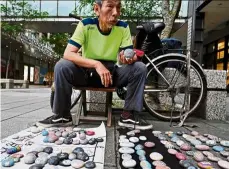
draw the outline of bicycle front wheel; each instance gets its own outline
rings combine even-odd
[[[195,111],[200,105],[205,100],[206,96],[207,85],[205,76],[201,68],[198,63],[191,59],[190,81],[189,88],[187,88],[187,65],[185,57],[174,54],[169,54],[154,60],[153,63],[155,64],[156,68],[149,64],[147,65],[148,71],[145,88],[144,95],[144,103],[145,107],[149,112],[151,114],[162,120],[179,120],[181,115],[184,113],[189,113],[189,115]],[[191,102],[187,103],[186,101],[188,96],[190,101]],[[158,69],[160,73],[155,70]],[[188,104],[188,109],[187,109],[186,105]]]

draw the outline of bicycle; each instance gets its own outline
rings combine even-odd
[[[147,23],[136,27],[139,31],[136,37],[136,48],[144,51],[144,55],[142,61],[146,64],[148,71],[146,79],[146,83],[144,93],[144,106],[150,114],[162,120],[176,121],[180,120],[179,126],[182,126],[186,118],[194,112],[205,100],[207,92],[207,82],[203,71],[200,65],[195,60],[191,58],[191,51],[179,49],[169,49],[163,44],[158,35],[164,28],[166,24],[162,23]],[[80,91],[75,92],[73,87],[72,102],[71,109],[77,103],[81,95]],[[125,99],[126,88],[118,88],[116,91],[118,95],[121,99]],[[54,90],[51,91],[51,108],[53,102]],[[69,16],[78,19],[80,18],[69,13]],[[185,54],[187,51],[187,57]]]

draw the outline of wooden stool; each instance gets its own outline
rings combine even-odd
[[[115,88],[102,88],[84,87],[77,87],[76,90],[80,90],[82,91],[82,95],[80,100],[79,105],[78,111],[76,115],[76,120],[75,125],[78,125],[80,122],[80,120],[85,121],[107,121],[107,126],[110,127],[112,122],[111,123],[112,117],[112,92],[116,91],[115,90]],[[101,91],[106,92],[106,101],[105,103],[91,102],[87,102],[86,97],[86,91]],[[105,114],[102,112],[92,111],[88,111],[87,108],[87,103],[92,103],[105,104]],[[81,115],[82,110],[83,108],[83,115]]]

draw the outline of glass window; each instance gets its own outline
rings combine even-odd
[[[41,11],[40,10],[40,1],[34,0],[36,1],[27,1],[27,2],[31,7],[33,9]]]
[[[58,16],[68,16],[69,14],[70,13],[75,10],[75,1],[66,1],[60,0],[58,3]]]
[[[224,58],[224,50],[221,50],[223,51],[217,52],[217,59],[220,59]]]
[[[1,9],[1,16],[7,15],[6,14],[2,9],[2,7],[6,7],[6,1],[0,1]]]
[[[219,70],[223,70],[223,63],[218,63],[217,66],[217,68],[215,69]]]
[[[208,44],[207,52],[209,53],[213,52],[215,48],[215,44],[213,42],[212,44]]]
[[[49,16],[57,16],[57,1],[44,1],[42,0],[41,3],[41,12],[48,12]]]
[[[222,39],[218,41],[218,46],[217,44],[218,48],[217,46],[218,50],[223,49],[224,49],[225,45],[225,39]]]

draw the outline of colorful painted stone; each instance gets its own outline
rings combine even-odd
[[[188,144],[185,143],[180,146],[181,150],[187,151],[191,150],[191,146]]]
[[[208,146],[215,146],[216,145],[216,141],[214,140],[207,140],[206,143]]]
[[[190,160],[180,160],[179,164],[183,167],[186,168],[187,168],[192,165],[191,164],[189,161]]]
[[[80,133],[79,136],[80,139],[82,140],[86,139],[86,134],[84,133]]]
[[[19,153],[14,153],[16,154],[12,154],[11,157],[16,158],[20,158],[24,157],[24,155]]]
[[[194,152],[192,151],[186,151],[186,154],[189,156],[193,156],[194,154]]]
[[[166,166],[166,164],[162,161],[154,161],[151,163],[155,166]]]
[[[44,143],[49,143],[49,137],[47,135],[43,140]]]
[[[49,134],[47,130],[43,129],[45,130],[42,130],[41,134],[42,132],[42,136],[47,136]]]
[[[150,155],[150,158],[155,161],[159,161],[163,159],[163,157],[160,153],[154,152],[153,151]]]
[[[222,168],[225,169],[229,169],[229,162],[223,160],[219,160],[221,161],[218,161],[218,165]]]
[[[120,153],[125,154],[133,154],[135,152],[133,148],[125,147],[121,147],[119,150]]]
[[[78,169],[83,167],[85,163],[84,162],[84,161],[79,160],[75,159],[73,161],[72,159],[71,165],[73,168]]]
[[[134,147],[135,146],[134,143],[129,142],[127,143],[120,143],[120,146],[123,147]]]
[[[165,144],[165,147],[168,149],[174,149],[176,147],[172,144]]]
[[[8,158],[5,159],[1,161],[2,166],[5,167],[9,167],[13,166],[15,162],[14,162],[13,158],[8,157]]]
[[[122,154],[121,158],[124,160],[128,160],[132,159],[132,156],[129,154]]]
[[[122,165],[126,168],[131,168],[136,166],[136,161],[132,159],[128,160],[124,160],[122,161]]]
[[[204,156],[201,152],[197,151],[198,152],[194,152],[193,158],[195,158],[193,159],[199,162],[204,160]]]
[[[190,166],[186,169],[198,169],[194,166]]]
[[[95,135],[95,132],[93,131],[86,131],[86,135],[91,136]]]
[[[143,150],[138,150],[137,149],[136,154],[140,156],[146,155],[146,152]]]
[[[197,145],[194,147],[198,150],[202,151],[206,151],[210,149],[209,146],[205,145]]]
[[[201,161],[203,162],[199,162],[198,165],[200,168],[205,169],[211,169],[212,168],[212,164],[211,163],[206,161]]]
[[[217,152],[223,151],[225,149],[221,146],[213,146],[213,148],[212,149]]]
[[[135,143],[139,142],[139,139],[136,137],[131,137],[130,136],[129,141]]]
[[[139,144],[135,146],[135,150],[140,150],[144,148],[143,145]]]
[[[178,152],[174,149],[168,149],[168,153],[174,155]]]
[[[148,168],[151,169],[151,165],[148,161],[144,160],[140,162],[140,166],[143,168],[147,168],[146,169]]]
[[[154,147],[155,145],[155,143],[151,142],[145,142],[144,145],[145,147],[150,148]]]
[[[215,162],[222,160],[221,159],[217,157],[213,156],[208,156],[208,158],[207,156],[208,160]]]
[[[148,139],[144,136],[139,136],[139,140],[144,141]]]
[[[24,159],[24,163],[27,164],[33,164],[35,161],[37,157],[33,154],[31,153],[29,154],[28,154],[22,159]]]
[[[211,152],[207,151],[203,151],[202,153],[206,156],[214,156]]]
[[[175,154],[177,159],[182,160],[186,160],[186,156],[182,153],[179,153],[179,152]]]
[[[173,137],[172,136],[171,141],[175,143],[179,140],[181,140],[177,137]]]
[[[229,152],[227,151],[221,151],[220,154],[225,157],[228,157],[229,156]]]
[[[85,164],[85,168],[92,169],[96,167],[96,164],[92,161],[87,161]]]
[[[220,140],[220,144],[225,147],[229,147],[229,141],[225,140],[222,140],[221,142]]]

